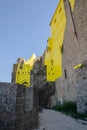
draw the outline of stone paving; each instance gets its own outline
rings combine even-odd
[[[87,122],[85,121],[77,120],[68,116],[65,115],[59,112],[58,112],[51,110],[46,110],[44,109],[42,113],[39,113],[40,128],[37,129],[40,130],[87,130]]]

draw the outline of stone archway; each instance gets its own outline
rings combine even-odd
[[[44,82],[40,84],[39,89],[39,106],[47,108],[51,108],[51,99],[52,95],[56,94],[55,93],[55,87],[54,83],[46,82]]]

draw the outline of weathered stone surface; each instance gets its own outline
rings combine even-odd
[[[76,2],[75,3],[75,7],[73,12],[73,16],[76,29],[78,41],[78,45],[79,43],[80,48],[79,52],[77,52],[80,56],[80,58],[81,62],[85,61],[87,58],[87,0],[75,0]]]
[[[17,89],[17,85],[8,83],[0,83],[0,112],[8,112],[15,113],[16,107],[16,103]]]
[[[18,64],[13,64],[13,68],[11,80],[12,83],[15,83],[16,79],[16,74],[18,66]]]
[[[42,58],[40,57],[39,59],[38,57],[34,64],[33,69],[31,72],[31,81],[30,79],[31,83],[31,87],[33,83],[34,86],[34,83],[36,87],[40,86],[41,83],[45,81],[46,81],[46,73],[45,66],[43,66],[42,62]]]
[[[33,89],[30,89],[26,88],[25,99],[26,97],[25,104],[25,110],[26,112],[32,110],[33,110],[33,102],[34,98],[33,100],[34,96]]]
[[[75,0],[75,6],[73,12],[71,10],[70,5],[68,0],[66,0],[64,6],[65,6],[66,20],[67,20],[65,32],[63,44],[63,54],[62,52],[63,58],[63,74],[61,78],[56,81],[56,85],[58,101],[62,103],[65,101],[76,101],[77,99],[77,88],[76,83],[77,81],[74,69],[74,66],[78,64],[87,59],[87,0]],[[81,79],[82,83],[84,82]],[[83,73],[82,71],[81,73]]]
[[[77,111],[81,113],[87,113],[87,61],[86,61],[82,63],[82,67],[79,68],[75,70],[76,76],[76,77],[77,83],[76,81],[77,85]]]
[[[31,130],[36,127],[37,127],[38,123],[38,95],[37,97],[38,92],[37,89],[33,88],[34,87],[28,88],[30,87],[24,87],[26,86],[10,83],[0,83],[0,130],[29,130],[29,129]]]
[[[56,92],[55,87],[55,83],[53,82],[47,82],[46,79],[46,73],[45,66],[43,64],[44,57],[41,57],[37,59],[34,64],[33,69],[31,73],[31,86],[37,87],[38,89],[38,93],[39,103],[38,103],[40,107],[47,107],[51,108],[54,104],[55,101],[56,103],[56,97],[54,102],[52,96],[54,95],[55,97],[55,90]]]
[[[62,61],[63,66],[62,77],[59,78],[56,82],[57,93],[58,97],[58,101],[61,103],[63,103],[65,101],[75,101],[76,99],[76,90],[75,81],[74,70],[74,66],[79,63],[79,46],[77,38],[75,33],[75,29],[74,27],[72,14],[70,6],[68,0],[66,0],[64,5],[65,7],[66,21],[65,36],[64,34],[63,49],[64,47],[62,55],[63,57]]]

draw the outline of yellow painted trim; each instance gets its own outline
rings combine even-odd
[[[74,69],[78,69],[78,68],[82,67],[82,64],[76,64],[78,65],[74,66]]]

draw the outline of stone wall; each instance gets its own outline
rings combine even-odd
[[[11,82],[14,83],[16,82],[16,75],[18,67],[18,64],[13,64],[13,68],[12,73]]]
[[[38,98],[39,102],[38,103],[39,107],[48,107],[50,108],[56,104],[56,99],[57,101],[55,93],[56,92],[55,87],[55,83],[53,82],[47,82],[46,77],[46,70],[44,64],[43,66],[44,58],[45,57],[39,57],[41,58],[37,58],[34,64],[33,69],[31,72],[31,86],[39,88],[38,89]]]
[[[31,86],[31,88],[23,86],[24,85],[19,85],[11,83],[0,83],[0,130],[30,130],[28,129],[32,130],[33,128],[37,127],[38,121],[38,101],[37,96],[38,98],[37,93],[38,95],[36,88],[32,88]]]
[[[81,113],[87,113],[87,61],[85,61],[82,63],[82,67],[76,69],[75,71],[76,77],[76,79],[77,83],[76,81],[77,89],[77,111]]]
[[[76,0],[75,5],[75,7],[73,13],[74,24],[75,24],[77,35],[78,43],[80,46],[80,51],[77,53],[79,53],[81,62],[85,61],[87,58],[87,0]]]
[[[63,64],[62,62],[63,66],[62,73],[63,73],[61,78],[56,81],[57,90],[58,94],[58,101],[62,103],[65,101],[72,101],[70,100],[75,101],[76,99],[75,83],[74,70],[74,66],[79,63],[78,59],[79,60],[77,52],[79,52],[79,46],[77,38],[75,32],[75,30],[73,22],[72,14],[70,6],[68,0],[66,0],[65,5],[66,22],[65,35],[64,34],[63,50],[62,57],[63,55],[63,62],[62,60]]]
[[[66,20],[67,20],[63,44],[63,54],[62,52],[63,60],[63,74],[61,78],[59,79],[57,79],[56,83],[57,93],[58,101],[62,103],[65,101],[76,101],[77,97],[77,92],[76,79],[74,70],[74,66],[80,63],[85,60],[86,60],[87,54],[87,21],[87,0],[75,0],[75,6],[73,11],[72,11],[68,0],[66,0],[64,6],[65,6]]]
[[[43,66],[43,61],[42,57],[38,57],[40,58],[37,58],[34,64],[33,69],[31,72],[30,77],[30,82],[31,86],[34,85],[32,86],[39,87],[40,85],[40,84],[46,81],[46,72],[44,64]]]

